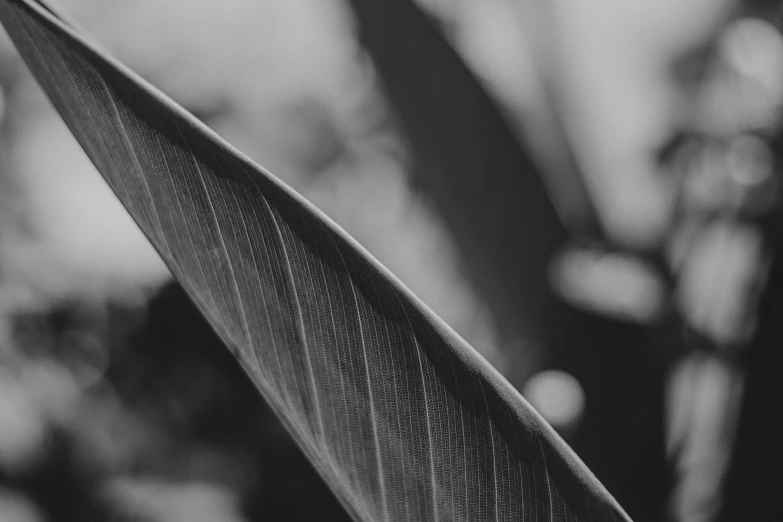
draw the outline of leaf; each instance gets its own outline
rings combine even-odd
[[[298,194],[256,165],[151,86],[98,49],[49,8],[34,0],[0,0],[0,18],[18,49],[79,142],[200,309],[239,361],[322,476],[354,518],[365,520],[628,520],[624,512],[565,444],[505,380],[350,237]]]
[[[567,233],[543,182],[546,176],[528,148],[523,146],[495,103],[431,19],[411,0],[350,0],[350,4],[356,16],[361,41],[373,60],[395,113],[419,163],[412,181],[427,195],[447,225],[456,244],[460,248],[470,279],[488,301],[505,343],[511,344],[521,338],[532,338],[543,344],[551,314],[553,296],[549,284],[549,265],[554,253],[565,241]]]

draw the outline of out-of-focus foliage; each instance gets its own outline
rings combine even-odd
[[[486,299],[504,346],[519,344],[506,354],[510,360],[509,377],[519,386],[540,364],[536,347],[543,345],[552,311],[552,294],[548,280],[549,263],[554,253],[564,242],[566,228],[552,201],[562,201],[558,193],[547,190],[548,173],[529,152],[532,148],[514,133],[505,116],[432,19],[411,0],[392,2],[358,0],[349,3],[356,16],[360,38],[382,78],[384,89],[411,147],[415,165],[413,182],[429,199],[447,226],[457,246],[469,279]],[[509,237],[501,223],[516,223],[514,239]]]

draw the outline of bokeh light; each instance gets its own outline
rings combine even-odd
[[[558,370],[546,370],[538,373],[528,380],[522,391],[523,395],[545,419],[557,429],[566,430],[575,426],[578,422],[583,412],[585,404],[585,398],[583,389],[579,382],[571,374]]]

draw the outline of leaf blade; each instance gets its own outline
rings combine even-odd
[[[511,345],[521,338],[529,338],[544,345],[555,304],[548,277],[552,257],[568,238],[569,232],[550,195],[552,174],[539,163],[529,143],[523,143],[509,124],[499,107],[429,15],[413,0],[349,0],[349,4],[356,19],[359,41],[372,59],[390,105],[418,165],[413,170],[412,183],[423,193],[442,219],[459,251],[469,280],[482,295],[490,309],[503,345]],[[528,365],[517,367],[526,357],[510,352],[511,364],[509,374],[515,383],[522,384]]]
[[[93,162],[305,452],[354,519],[375,520],[507,520],[520,518],[626,520],[624,513],[588,470],[506,381],[349,236],[303,198],[240,153],[159,92],[91,44],[41,2],[30,0],[1,1],[0,18],[34,74]]]

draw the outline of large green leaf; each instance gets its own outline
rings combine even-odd
[[[243,367],[337,496],[356,520],[628,520],[624,512],[565,444],[504,379],[350,237],[303,198],[241,154],[151,86],[98,49],[49,8],[34,0],[0,0],[0,18],[29,66],[93,162]]]

